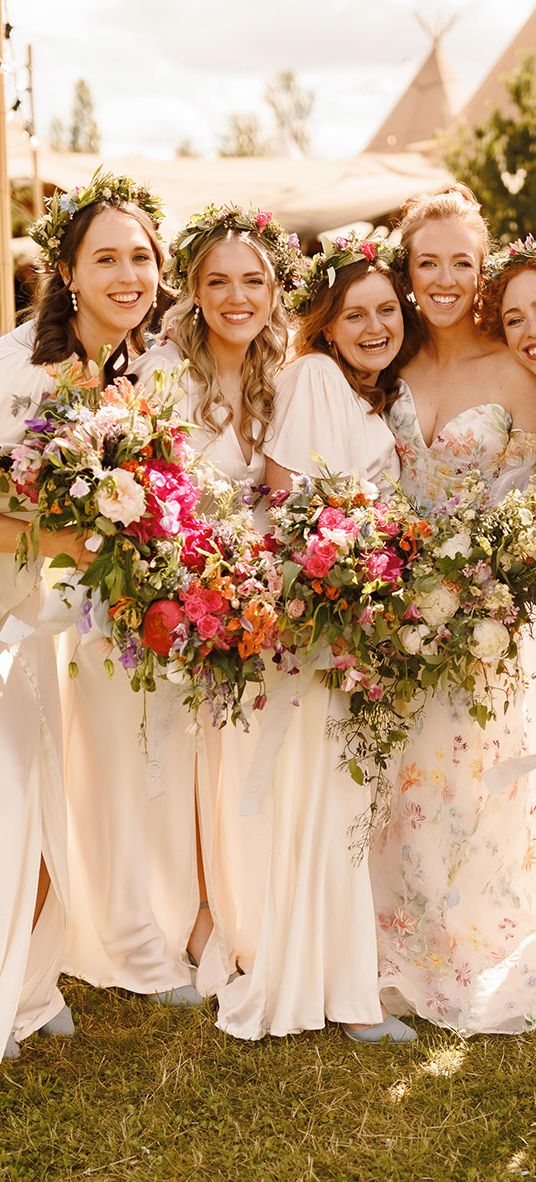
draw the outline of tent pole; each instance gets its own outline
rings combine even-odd
[[[11,254],[11,200],[7,164],[7,133],[4,76],[0,70],[0,333],[4,334],[12,329],[15,323],[15,310],[13,276]],[[0,0],[0,65],[3,61],[4,53],[4,17],[2,0]]]

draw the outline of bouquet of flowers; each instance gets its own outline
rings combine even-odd
[[[78,360],[71,359],[50,370],[56,380],[53,393],[42,402],[39,416],[28,420],[25,438],[8,456],[8,474],[15,493],[9,502],[12,512],[29,507],[35,509],[30,536],[35,557],[39,550],[39,529],[57,531],[71,525],[78,528],[88,550],[96,554],[87,586],[99,586],[103,597],[114,603],[123,594],[129,582],[134,556],[143,552],[151,538],[174,538],[192,514],[199,496],[187,471],[188,457],[186,443],[189,426],[178,419],[174,406],[180,390],[181,372],[157,375],[150,397],[141,385],[133,385],[123,377],[101,392],[99,388],[99,365],[90,362],[88,378]],[[19,567],[28,561],[28,536],[22,533],[17,554]],[[51,563],[52,568],[76,565],[68,554],[59,554]]]
[[[376,488],[357,478],[342,478],[323,470],[318,478],[296,477],[291,494],[274,494],[272,513],[283,578],[279,660],[287,668],[316,645],[326,682],[349,693],[348,715],[331,729],[345,744],[341,760],[359,784],[369,777],[363,763],[373,758],[379,789],[387,783],[383,775],[392,751],[404,746],[429,692],[441,691],[462,704],[482,727],[495,716],[499,704],[506,710],[520,680],[517,659],[520,628],[528,623],[536,594],[536,476],[524,492],[514,489],[495,507],[478,471],[468,474],[459,493],[451,497],[437,514],[423,519],[398,487],[387,505],[376,500]]]
[[[121,650],[123,662],[131,668],[134,687],[154,688],[156,672],[173,682],[186,682],[185,703],[197,714],[202,703],[207,703],[214,725],[222,726],[230,719],[249,728],[242,701],[247,685],[258,687],[251,706],[260,709],[265,703],[263,650],[273,647],[277,630],[276,602],[281,586],[278,564],[254,525],[250,509],[242,503],[242,488],[203,470],[203,497],[209,512],[186,525],[177,543],[154,542],[151,556],[138,573],[135,590],[109,608],[112,619],[111,637]]]
[[[14,493],[9,507],[14,511],[31,504],[35,510],[31,533],[35,555],[39,549],[39,529],[59,530],[74,524],[95,556],[79,582],[88,589],[82,617],[82,631],[91,628],[91,592],[98,591],[108,610],[108,632],[130,677],[133,689],[155,690],[157,674],[188,683],[186,702],[196,710],[207,700],[216,724],[223,725],[228,715],[247,724],[240,702],[248,682],[264,687],[261,651],[272,642],[276,620],[275,601],[280,587],[275,560],[253,525],[250,508],[241,503],[243,491],[198,462],[186,444],[191,425],[178,420],[175,407],[183,370],[155,375],[150,392],[122,377],[102,392],[98,389],[100,366],[92,365],[86,378],[79,360],[72,360],[54,368],[55,390],[43,403],[39,417],[28,420],[25,440],[12,450],[7,466]],[[28,561],[28,540],[24,533],[19,544],[19,565]],[[62,553],[52,561],[51,567],[75,566],[73,558]],[[253,706],[263,706],[263,692],[258,693]],[[61,582],[67,599],[73,585]],[[113,673],[113,662],[108,657],[106,667]]]
[[[292,493],[276,493],[272,499],[272,514],[283,578],[279,659],[288,669],[290,652],[298,668],[301,654],[317,647],[326,682],[349,693],[348,719],[333,726],[334,732],[346,738],[342,760],[355,780],[361,784],[369,777],[363,762],[372,757],[380,774],[393,750],[404,745],[412,723],[411,716],[420,688],[417,663],[404,649],[397,638],[406,620],[412,619],[406,588],[411,584],[413,564],[424,548],[432,527],[417,514],[404,494],[397,489],[388,504],[378,500],[376,487],[363,479],[333,475],[325,467],[317,478],[296,476]]]
[[[520,628],[529,622],[536,595],[536,478],[531,478],[526,490],[511,489],[501,503],[493,507],[488,489],[476,470],[465,478],[461,490],[446,502],[441,513],[432,519],[433,528],[426,546],[412,566],[411,581],[405,591],[407,623],[399,631],[398,641],[404,651],[419,662],[418,680],[423,689],[438,687],[463,701],[469,712],[482,727],[495,716],[499,700],[506,710],[520,678],[517,660]]]

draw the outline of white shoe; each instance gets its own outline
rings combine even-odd
[[[416,1041],[418,1037],[413,1029],[392,1015],[388,1016],[382,1023],[376,1026],[359,1029],[351,1029],[343,1024],[342,1029],[347,1036],[355,1041],[370,1043],[380,1042],[384,1039],[388,1039],[394,1042],[409,1042]]]
[[[21,1053],[19,1045],[15,1038],[13,1033],[11,1033],[8,1038],[2,1057],[5,1060],[15,1060],[19,1058]]]
[[[41,1027],[39,1028],[38,1033],[43,1036],[58,1035],[65,1037],[72,1037],[75,1033],[75,1027],[73,1022],[70,1008],[66,1004],[57,1014]]]

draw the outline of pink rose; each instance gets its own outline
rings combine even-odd
[[[371,242],[363,242],[360,247],[360,250],[363,255],[369,262],[373,262],[376,256],[377,250],[376,245]]]
[[[346,529],[350,523],[341,509],[333,508],[325,508],[322,511],[318,520],[318,531],[320,534],[337,529]],[[355,523],[350,524],[355,525]]]
[[[206,613],[198,622],[197,629],[201,639],[207,639],[216,635],[220,627],[220,622],[217,617]]]
[[[331,542],[315,536],[309,540],[305,554],[298,559],[302,564],[304,572],[310,578],[324,577],[329,571],[335,562],[337,554],[337,547]]]
[[[364,567],[370,579],[379,579],[385,582],[395,583],[399,579],[404,568],[403,560],[393,551],[388,548],[384,550],[375,552],[367,556],[364,562]]]
[[[272,219],[272,213],[268,211],[259,211],[255,218],[255,223],[260,232],[262,232]]]
[[[298,598],[294,598],[287,603],[287,613],[290,619],[298,619],[303,613],[305,609],[305,604],[303,600]]]

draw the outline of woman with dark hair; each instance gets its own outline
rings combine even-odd
[[[2,688],[1,716],[3,771],[2,777],[0,975],[0,1046],[8,1056],[18,1057],[18,1042],[37,1029],[47,1033],[73,1034],[72,1018],[56,986],[64,951],[68,910],[61,728],[53,638],[36,635],[42,592],[38,567],[16,576],[13,558],[17,537],[26,524],[4,514],[0,518],[0,545],[2,570],[0,652]],[[0,340],[0,447],[7,452],[24,437],[25,420],[35,414],[55,383],[49,367],[76,354],[82,362],[97,361],[103,344],[112,349],[103,376],[106,383],[126,367],[128,344],[136,351],[143,348],[141,328],[151,315],[164,258],[155,231],[159,216],[158,203],[129,179],[96,174],[87,187],[53,197],[47,213],[32,230],[51,269],[38,300],[34,318]],[[74,529],[57,534],[42,533],[40,552],[48,557],[70,549],[80,565],[85,565],[84,542]]]
[[[385,1014],[378,994],[375,922],[366,853],[357,866],[348,847],[348,834],[358,811],[367,806],[366,788],[357,790],[349,774],[339,768],[339,743],[326,735],[327,721],[345,716],[347,697],[342,691],[328,691],[318,671],[301,694],[299,709],[288,708],[289,724],[280,750],[267,767],[270,789],[263,803],[263,819],[271,840],[262,909],[252,963],[241,965],[246,971],[219,991],[218,1026],[235,1037],[249,1039],[323,1028],[327,1020],[342,1024],[345,1034],[357,1041],[410,1041],[416,1037],[411,1028]],[[414,310],[399,293],[399,279],[389,265],[394,254],[386,244],[339,239],[313,260],[311,272],[296,303],[304,314],[295,339],[296,358],[279,375],[273,429],[263,445],[267,456],[266,481],[275,489],[291,489],[293,473],[318,474],[319,455],[334,473],[360,475],[380,485],[387,496],[399,469],[392,435],[380,414],[397,395],[393,367],[405,341],[409,356],[413,332],[419,331]]]
[[[523,753],[523,698],[521,686],[504,711],[506,689],[499,680],[489,691],[498,716],[482,730],[462,701],[451,705],[439,692],[426,703],[422,721],[405,748],[395,786],[391,818],[371,855],[372,880],[378,917],[380,984],[385,1002],[397,1013],[413,1012],[466,1035],[478,1032],[514,1032],[529,1029],[536,1020],[536,877],[533,787],[514,761]],[[423,345],[403,369],[399,396],[387,414],[401,460],[401,485],[424,511],[440,511],[443,504],[460,493],[466,474],[477,469],[495,501],[536,468],[536,380],[511,357],[503,342],[483,334],[480,319],[482,267],[489,249],[488,231],[473,193],[459,186],[431,195],[420,195],[407,204],[400,226],[406,281],[421,314],[425,335]],[[493,770],[497,762],[505,764],[500,773]]]

